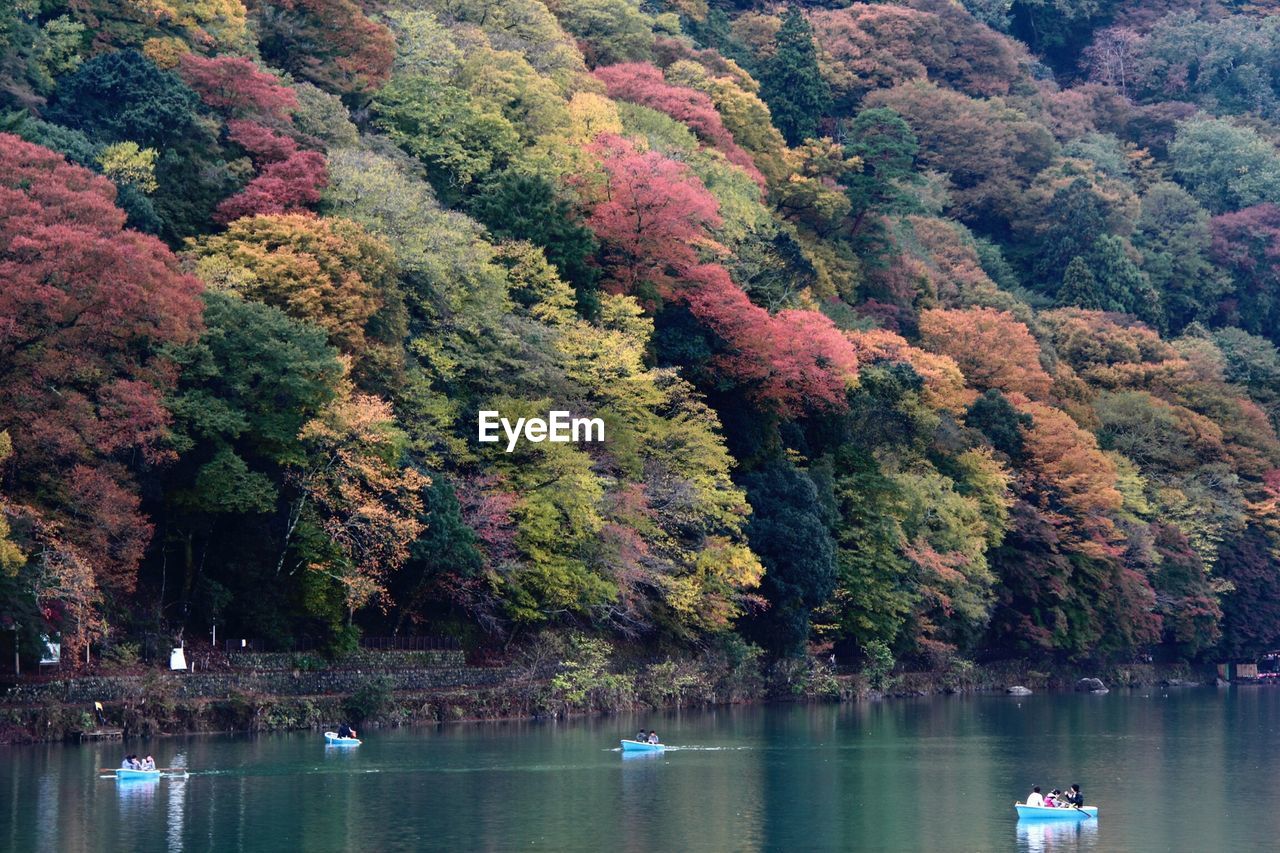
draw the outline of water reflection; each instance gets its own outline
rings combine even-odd
[[[141,827],[144,822],[151,823],[146,818],[150,813],[161,784],[159,777],[149,779],[121,780],[115,781],[121,823],[128,827]]]
[[[168,853],[180,853],[183,849],[183,834],[186,810],[186,793],[188,780],[186,776],[173,776],[168,787],[166,847]],[[185,770],[187,766],[186,753],[178,752],[168,765],[175,771]]]
[[[1028,853],[1048,853],[1048,851],[1092,851],[1102,849],[1097,846],[1098,830],[1098,820],[1090,819],[1085,821],[1019,820],[1016,829],[1019,850]]]
[[[373,731],[359,750],[326,750],[314,733],[245,737],[197,737],[154,742],[172,767],[190,766],[192,776],[125,782],[99,778],[99,767],[117,764],[119,747],[39,746],[7,749],[0,763],[0,851],[255,851],[609,849],[622,853],[675,850],[1006,850],[1013,846],[1025,853],[1275,849],[1280,823],[1265,776],[1280,759],[1280,690],[1249,692],[1026,697],[1019,704],[1002,697],[928,699],[856,705],[728,709],[666,716]],[[1102,820],[1017,822],[1011,804],[1032,782],[1080,781],[1104,813]],[[660,728],[674,746],[663,753],[619,753],[618,737],[642,726]],[[1172,806],[1164,795],[1195,779],[1196,795]]]

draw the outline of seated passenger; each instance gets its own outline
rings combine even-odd
[[[1045,807],[1044,799],[1041,793],[1040,786],[1034,786],[1031,794],[1026,798],[1026,806],[1041,807]]]
[[[659,739],[655,731],[650,730],[647,740],[648,744],[659,744]]]

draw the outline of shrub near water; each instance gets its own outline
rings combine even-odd
[[[616,711],[629,706],[635,701],[636,689],[634,676],[610,672],[611,659],[614,649],[607,641],[573,633],[566,641],[565,657],[560,662],[559,671],[551,680],[550,706],[557,712],[592,710]]]
[[[380,676],[370,680],[363,685],[344,702],[343,708],[352,721],[359,723],[384,715],[393,705],[394,699],[389,679]]]

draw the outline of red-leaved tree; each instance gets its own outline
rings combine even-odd
[[[228,116],[259,119],[270,118],[283,122],[291,121],[291,114],[298,104],[295,92],[272,75],[262,71],[248,58],[235,56],[205,57],[189,52],[182,57],[178,69],[180,74],[206,105]]]
[[[23,506],[26,522],[18,533],[32,539],[27,550],[46,566],[44,578],[59,578],[59,565],[91,566],[95,585],[110,591],[130,591],[152,529],[141,514],[129,467],[144,461],[160,461],[169,417],[162,400],[175,379],[173,366],[163,355],[164,346],[192,340],[201,330],[200,284],[181,272],[175,256],[156,238],[123,229],[126,215],[114,206],[115,188],[108,180],[69,163],[60,155],[7,134],[0,134],[0,429],[11,435],[14,451],[6,473],[8,496]],[[62,594],[56,585],[41,591],[57,601]],[[63,626],[74,642],[75,626]]]
[[[285,160],[267,163],[260,173],[240,192],[222,201],[216,209],[215,219],[221,223],[226,223],[245,216],[303,212],[321,199],[321,192],[328,184],[327,161],[323,154],[313,151],[301,151],[288,156]]]
[[[813,311],[791,310],[774,315],[751,302],[720,264],[704,262],[703,255],[723,251],[708,232],[721,223],[716,200],[686,167],[656,152],[638,150],[628,139],[603,134],[591,148],[602,160],[604,179],[587,220],[601,243],[605,264],[605,282],[612,290],[635,295],[651,309],[671,300],[684,302],[694,316],[724,341],[727,351],[717,358],[716,366],[734,381],[743,385],[758,404],[787,416],[844,406],[846,390],[856,377],[858,360],[854,346],[825,316]]]
[[[228,139],[243,148],[250,156],[259,169],[267,164],[287,160],[298,151],[297,142],[290,137],[282,135],[255,121],[242,119],[233,119],[227,122]]]
[[[653,151],[640,151],[626,138],[605,134],[590,148],[602,161],[604,183],[595,190],[597,197],[586,222],[600,240],[604,262],[604,284],[612,291],[633,294],[652,307],[673,293],[684,273],[700,263],[698,248],[712,244],[706,229],[721,225],[717,201],[685,166]]]
[[[727,376],[747,386],[750,396],[758,403],[785,416],[797,416],[807,411],[841,409],[846,403],[845,392],[856,379],[858,362],[854,347],[828,317],[810,310],[786,310],[773,315],[753,303],[731,280],[725,268],[715,264],[705,264],[690,271],[688,277],[692,284],[680,293],[693,315],[725,341],[731,350],[716,361]]]
[[[764,177],[757,168],[751,156],[736,143],[732,134],[725,126],[710,97],[700,91],[667,83],[659,69],[649,63],[635,62],[618,64],[596,69],[594,75],[606,85],[610,97],[645,106],[663,113],[685,124],[705,143],[721,151],[729,161],[741,166],[762,188],[765,184]]]

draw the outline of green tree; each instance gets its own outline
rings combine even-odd
[[[1049,215],[1047,223],[1041,230],[1032,268],[1034,277],[1039,280],[1046,291],[1052,292],[1062,280],[1067,267],[1075,257],[1090,258],[1097,240],[1109,230],[1107,205],[1085,178],[1079,177],[1054,192],[1048,208]]]
[[[787,654],[801,652],[810,635],[810,613],[825,603],[834,588],[837,572],[835,547],[826,523],[826,512],[814,482],[807,473],[782,460],[774,460],[743,478],[753,513],[746,530],[750,544],[767,570],[760,590],[770,602],[770,608],[752,620],[751,628],[768,648]]]
[[[1067,266],[1057,294],[1057,304],[1065,306],[1073,306],[1093,310],[1101,310],[1105,308],[1096,278],[1083,258],[1076,255]]]
[[[806,139],[817,137],[819,122],[831,103],[830,87],[820,73],[812,30],[799,6],[788,7],[775,41],[775,52],[763,64],[759,77],[762,97],[769,106],[775,124],[790,145],[798,145]]]
[[[161,69],[135,49],[99,54],[59,81],[56,97],[48,110],[50,120],[84,132],[92,138],[107,142],[132,140],[144,146],[157,149],[171,148],[180,141],[197,134],[198,96],[174,72]]]
[[[197,342],[173,351],[173,359],[182,370],[182,381],[168,402],[174,417],[173,440],[179,461],[165,471],[166,551],[176,548],[181,573],[178,597],[185,613],[209,588],[231,590],[240,601],[251,598],[253,582],[275,566],[278,542],[270,522],[277,520],[286,467],[303,463],[306,455],[298,433],[333,398],[343,370],[336,350],[327,345],[325,331],[290,318],[278,309],[225,294],[205,292],[205,332]],[[294,609],[273,594],[272,601],[287,613]],[[208,618],[207,601],[194,604]],[[246,631],[252,623],[237,623]]]
[[[845,147],[846,155],[859,161],[862,169],[847,174],[840,180],[850,200],[854,217],[852,229],[856,234],[869,212],[892,213],[908,198],[903,188],[911,182],[914,175],[914,161],[919,147],[915,134],[899,114],[887,107],[864,109],[850,122],[846,130],[848,138]]]
[[[1098,239],[1089,262],[1096,278],[1103,305],[1108,310],[1132,314],[1157,329],[1163,328],[1164,322],[1159,292],[1155,291],[1145,273],[1137,265],[1131,255],[1131,248],[1125,239],[1114,234],[1104,234]]]
[[[544,177],[507,170],[486,180],[467,208],[472,215],[486,225],[491,235],[500,240],[526,240],[543,249],[548,260],[576,290],[580,310],[589,315],[594,314],[599,302],[595,294],[599,271],[591,262],[597,247],[594,235],[578,219],[568,201],[558,196],[552,183]]]
[[[898,484],[885,475],[872,455],[863,448],[849,446],[840,449],[835,458],[834,496],[837,519],[834,532],[837,549],[837,585],[825,614],[833,620],[838,636],[861,647],[877,642],[894,647],[916,600],[909,581],[909,565],[900,551],[904,536],[900,521],[905,509]]]
[[[1194,197],[1212,213],[1218,214],[1259,204],[1280,202],[1280,155],[1275,146],[1251,127],[1236,125],[1225,119],[1196,118],[1180,123],[1175,137],[1168,149],[1174,176]]]
[[[1219,298],[1230,289],[1230,281],[1212,262],[1209,256],[1212,235],[1209,215],[1192,196],[1176,184],[1163,182],[1152,186],[1142,198],[1141,209],[1133,242],[1143,255],[1143,269],[1161,298],[1170,332],[1178,333],[1192,321],[1207,319],[1216,311]]]
[[[965,415],[966,425],[981,432],[995,449],[1015,461],[1020,461],[1023,453],[1023,429],[1029,429],[1033,424],[1032,416],[1018,411],[998,389],[989,389],[974,401]]]

